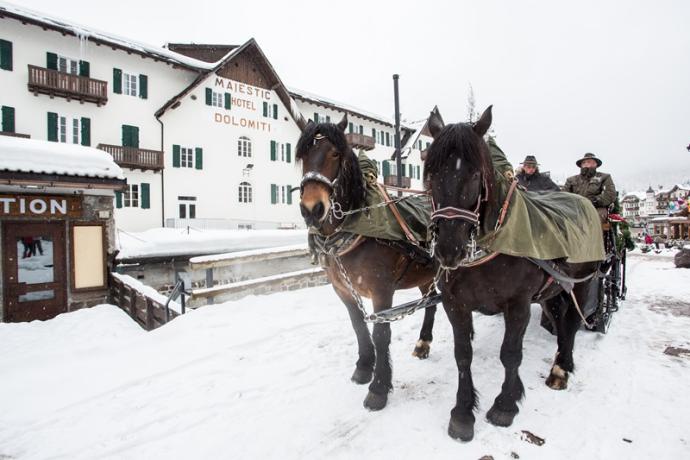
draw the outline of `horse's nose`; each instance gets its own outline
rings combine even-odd
[[[318,223],[322,218],[325,212],[325,208],[322,202],[318,200],[310,210],[306,205],[300,203],[300,210],[303,217],[308,226],[312,226]]]

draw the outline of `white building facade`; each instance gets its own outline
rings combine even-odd
[[[364,111],[299,91],[288,91],[253,38],[241,46],[217,45],[170,45],[170,49],[158,48],[95,32],[0,1],[0,100],[3,134],[91,146],[108,151],[124,171],[129,188],[116,196],[115,220],[118,228],[132,232],[163,226],[210,228],[291,228],[304,226],[299,210],[297,191],[302,173],[294,158],[301,123],[307,119],[337,122],[347,113],[349,121],[347,132],[354,149],[365,148],[379,166],[380,180],[395,185],[394,126],[391,121]],[[406,187],[421,189],[422,162],[420,148],[428,145],[430,138],[411,128],[403,128],[403,174]]]

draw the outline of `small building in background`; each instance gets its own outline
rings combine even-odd
[[[108,297],[108,264],[115,252],[114,197],[116,192],[124,189],[127,185],[123,173],[108,153],[94,148],[0,135],[0,322],[14,322],[50,319],[58,314],[106,302]]]

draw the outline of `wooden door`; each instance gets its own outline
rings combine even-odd
[[[67,287],[65,233],[64,223],[16,223],[8,222],[3,224],[3,248],[4,322],[15,322],[50,319],[59,314],[67,311],[66,293]]]

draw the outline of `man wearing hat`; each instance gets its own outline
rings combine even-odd
[[[580,175],[571,176],[567,179],[564,187],[564,191],[578,194],[590,200],[597,210],[603,222],[606,222],[608,213],[607,209],[616,200],[616,190],[610,174],[595,171],[603,162],[592,153],[586,153],[582,158],[575,162],[580,169]]]
[[[541,173],[535,156],[531,155],[527,155],[521,164],[522,166],[516,177],[520,185],[529,191],[558,191],[561,189],[546,175]]]

